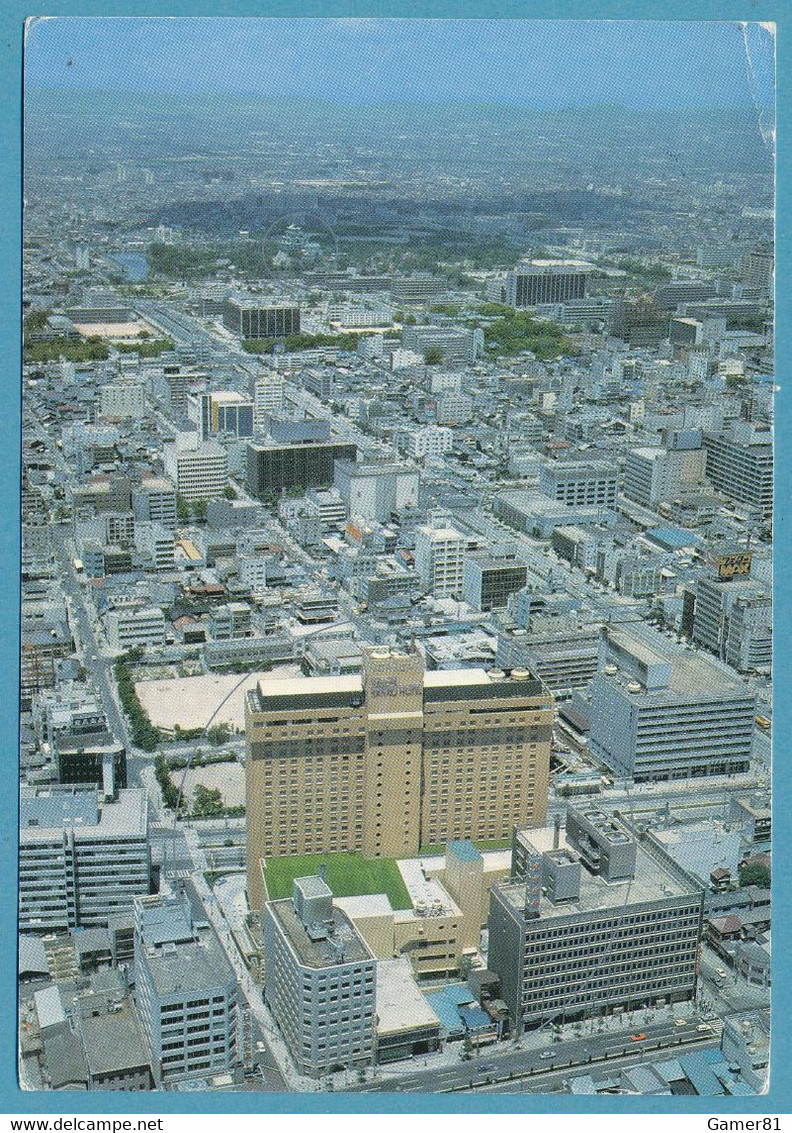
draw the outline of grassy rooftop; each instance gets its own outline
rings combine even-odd
[[[312,854],[273,858],[268,859],[265,876],[270,899],[274,900],[291,897],[293,879],[317,874],[321,864],[325,864],[327,882],[335,896],[342,897],[385,893],[394,909],[410,908],[409,896],[394,858],[366,860],[359,852],[345,853]]]

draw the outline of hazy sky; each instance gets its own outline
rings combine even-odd
[[[169,18],[59,18],[37,21],[29,30],[26,47],[26,82],[32,86],[160,92],[233,91],[288,98],[307,97],[352,104],[400,101],[460,101],[535,105],[541,107],[574,106],[605,102],[640,107],[773,105],[773,38],[758,23],[745,30],[735,22],[349,19]]]

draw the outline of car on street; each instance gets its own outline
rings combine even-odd
[[[674,1020],[675,1026],[679,1027],[683,1027],[688,1025],[686,1020],[680,1018]]]
[[[716,975],[724,979],[727,978],[728,974],[727,971],[719,967],[716,971]]]
[[[639,1032],[630,1035],[631,1041],[638,1042],[644,1041],[647,1037],[647,1034],[644,1032]]]
[[[549,1050],[542,1051],[540,1055],[541,1059],[545,1060],[554,1058],[554,1051],[547,1049]]]

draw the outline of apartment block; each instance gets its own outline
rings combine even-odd
[[[177,505],[176,488],[172,481],[164,477],[144,476],[139,487],[132,490],[132,509],[136,520],[160,523],[171,531],[175,528],[177,519]]]
[[[427,425],[409,431],[406,436],[406,445],[408,454],[414,459],[442,456],[453,448],[453,431],[449,428],[439,425]]]
[[[284,378],[276,372],[269,372],[256,378],[254,386],[254,425],[257,430],[265,431],[269,417],[280,413],[283,407],[284,391]]]
[[[450,526],[420,526],[416,531],[415,562],[417,571],[426,589],[436,597],[461,597],[463,588],[464,568],[464,558],[468,540],[458,531]]]
[[[146,414],[146,406],[145,387],[142,382],[127,380],[112,382],[102,387],[99,392],[99,419],[129,419],[138,420]]]

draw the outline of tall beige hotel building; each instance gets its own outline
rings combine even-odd
[[[261,680],[246,696],[246,781],[248,893],[252,909],[259,908],[263,897],[261,859],[283,855],[356,850],[369,858],[411,856],[423,847],[461,838],[484,840],[509,836],[515,826],[543,825],[546,817],[553,700],[545,686],[528,672],[473,669],[426,671],[420,653],[376,648],[366,650],[362,674]]]

